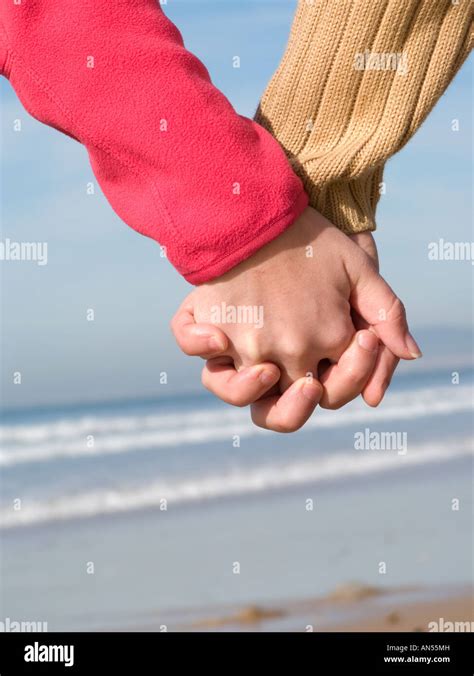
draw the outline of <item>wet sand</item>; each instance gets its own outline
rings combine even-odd
[[[394,604],[391,608],[387,607],[383,612],[369,619],[361,619],[355,622],[344,623],[319,629],[319,631],[366,632],[428,632],[474,631],[474,597],[465,596],[454,598],[412,603],[404,605]]]
[[[474,597],[470,588],[421,589],[410,587],[387,590],[355,583],[349,583],[340,586],[323,598],[300,600],[285,604],[263,605],[251,605],[234,608],[200,611],[199,616],[188,622],[181,623],[169,630],[188,631],[306,631],[325,632],[329,631],[352,632],[474,632]]]

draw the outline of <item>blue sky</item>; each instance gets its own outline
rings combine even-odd
[[[0,262],[2,285],[2,392],[5,405],[30,405],[38,403],[167,393],[199,388],[200,362],[180,355],[168,328],[169,319],[190,288],[172,268],[152,242],[132,231],[114,214],[95,183],[84,148],[67,137],[33,120],[21,107],[8,83],[3,78],[0,84],[2,107],[2,177],[2,239],[48,242],[48,266],[40,267],[33,263]],[[445,326],[463,328],[472,326],[472,265],[468,262],[429,262],[427,244],[440,238],[452,241],[472,241],[471,154],[472,145],[471,102],[472,57],[421,129],[405,149],[388,163],[385,178],[388,188],[378,211],[378,239],[383,273],[405,302],[413,328]],[[295,4],[286,0],[211,1],[169,0],[164,10],[179,27],[189,48],[205,62],[216,85],[227,95],[240,114],[251,116],[284,48]],[[22,386],[12,384],[12,372],[22,372]],[[158,380],[161,371],[168,373],[168,386],[160,386]],[[86,195],[86,184],[94,180],[96,194]],[[94,308],[95,322],[86,322],[86,309]],[[241,69],[232,68],[232,56],[240,56]],[[22,121],[22,132],[12,131],[15,118]],[[460,130],[454,133],[451,128],[452,119],[459,119]]]

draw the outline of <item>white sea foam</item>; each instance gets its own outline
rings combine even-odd
[[[406,467],[432,463],[439,463],[474,454],[474,437],[449,440],[449,444],[422,444],[411,446],[407,455],[402,456],[393,451],[371,451],[337,452],[305,460],[276,464],[268,464],[230,471],[162,482],[153,482],[133,487],[123,486],[113,490],[103,490],[63,496],[49,500],[32,502],[25,501],[20,510],[16,511],[11,507],[0,509],[0,528],[11,528],[49,522],[124,512],[159,506],[162,500],[166,498],[168,510],[181,503],[197,502],[232,496],[260,493],[266,491],[360,475],[369,475],[376,472],[387,472]]]
[[[230,432],[243,438],[265,433],[250,422],[248,411],[229,407],[224,410],[218,407],[199,410],[158,414],[122,415],[103,417],[92,416],[65,419],[41,424],[0,426],[0,466],[12,466],[21,463],[45,462],[61,458],[97,456],[212,442],[228,438]],[[352,424],[376,423],[392,420],[407,420],[434,415],[445,415],[472,410],[474,405],[471,387],[458,385],[389,393],[379,409],[370,409],[360,399],[342,410],[335,412],[318,409],[305,428],[332,428]]]

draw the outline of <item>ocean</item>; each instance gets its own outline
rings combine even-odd
[[[0,532],[2,581],[0,619],[47,622],[49,630],[180,628],[190,617],[240,605],[322,597],[339,585],[353,581],[382,588],[437,586],[467,583],[472,579],[472,540],[473,370],[469,365],[454,384],[451,369],[443,367],[400,373],[379,409],[370,409],[359,399],[338,412],[318,410],[304,428],[294,435],[279,435],[254,427],[247,410],[228,407],[207,394],[16,411],[3,414],[0,430]]]

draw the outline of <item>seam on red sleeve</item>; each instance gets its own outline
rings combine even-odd
[[[10,51],[7,38],[7,35],[2,21],[0,21],[0,74],[1,74],[8,78],[9,76],[9,61]]]
[[[309,201],[301,185],[301,192],[290,208],[269,222],[262,225],[258,231],[252,230],[246,238],[240,240],[237,247],[223,256],[216,257],[213,262],[198,270],[187,272],[180,270],[181,274],[194,283],[199,283],[220,275],[243,260],[284,231],[301,213]],[[10,65],[17,61],[21,69],[22,73],[30,77],[40,89],[65,117],[78,131],[81,137],[80,142],[87,146],[98,149],[108,156],[128,169],[149,185],[157,214],[164,216],[166,223],[175,239],[184,249],[188,249],[188,244],[184,239],[182,233],[178,231],[154,180],[144,173],[128,159],[118,154],[107,145],[97,141],[88,135],[76,121],[74,116],[55,93],[34,70],[27,66],[21,57],[11,49],[7,49],[8,61]],[[140,228],[133,227],[138,233],[160,240],[159,233],[152,224],[147,232]],[[14,86],[21,93],[23,89],[21,83],[13,82]],[[293,213],[295,218],[289,224],[288,216]],[[272,232],[269,237],[269,228]]]

